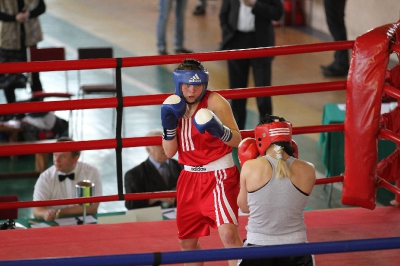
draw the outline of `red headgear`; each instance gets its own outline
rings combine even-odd
[[[288,121],[280,121],[278,122],[273,122],[256,126],[254,130],[257,146],[259,152],[262,156],[265,155],[267,149],[272,143],[279,142],[289,142],[292,146],[292,124]]]

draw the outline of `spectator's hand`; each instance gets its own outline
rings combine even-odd
[[[245,6],[254,7],[255,5],[257,0],[242,0],[243,4],[247,5]]]
[[[56,210],[50,209],[45,213],[44,218],[44,220],[48,222],[50,221],[54,221],[56,217]]]
[[[16,15],[16,20],[17,22],[22,23],[26,20],[29,19],[30,15],[30,12],[27,10],[28,11],[20,12]]]
[[[175,198],[163,198],[160,200],[166,203],[170,206],[174,206],[175,202]]]
[[[400,208],[400,202],[398,202],[395,200],[391,200],[390,203],[391,205],[396,207]]]
[[[175,198],[156,198],[154,199],[149,199],[149,205],[152,205],[156,203],[156,202],[160,202],[165,203],[165,204],[170,206],[174,206],[175,202]]]

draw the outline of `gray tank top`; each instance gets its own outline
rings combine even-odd
[[[277,159],[267,155],[263,157],[268,160],[272,167],[272,177],[268,183],[256,191],[248,193],[248,201],[250,213],[248,224],[246,228],[249,234],[257,237],[257,239],[265,237],[264,241],[275,236],[291,234],[297,232],[303,232],[304,237],[306,228],[304,221],[304,211],[308,198],[308,196],[297,189],[288,177],[277,179],[275,175],[275,171],[277,163]],[[297,158],[291,157],[285,161],[289,168]]]

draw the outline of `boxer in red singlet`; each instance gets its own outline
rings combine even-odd
[[[164,131],[163,138],[163,146],[167,157],[173,157],[178,151],[178,161],[185,166],[178,180],[177,191],[177,217],[178,235],[182,250],[196,250],[201,248],[199,238],[210,234],[210,227],[217,228],[222,242],[225,247],[241,247],[242,243],[237,230],[238,218],[238,207],[236,202],[239,190],[239,172],[233,161],[231,152],[233,147],[237,147],[241,139],[240,133],[228,101],[219,94],[207,90],[209,76],[208,72],[199,61],[192,59],[185,59],[174,72],[175,94],[166,99],[161,108],[161,118]],[[232,266],[238,264],[234,259],[228,262]],[[200,261],[188,265],[204,265]]]

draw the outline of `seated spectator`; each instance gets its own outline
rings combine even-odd
[[[146,147],[149,157],[145,161],[125,173],[125,189],[126,193],[137,193],[176,190],[176,188],[178,177],[183,167],[174,159],[168,159],[164,152],[163,148],[160,144],[159,146],[150,146]],[[157,199],[126,201],[125,205],[127,209],[133,209],[157,206],[164,208],[175,207],[175,198],[157,198]],[[162,136],[162,131],[156,130],[148,132],[147,136]],[[166,174],[164,174],[162,165],[166,165]]]
[[[31,113],[24,115],[21,121],[21,126],[24,130],[22,134],[25,141],[30,141],[50,139],[57,139],[63,137],[68,136],[69,125],[67,121],[57,116],[52,112],[46,112],[44,113]]]
[[[49,168],[40,175],[34,187],[33,201],[72,198],[76,198],[76,184],[81,181],[88,180],[95,184],[94,189],[94,196],[102,196],[102,182],[99,171],[94,167],[88,164],[78,161],[80,155],[80,151],[74,151],[70,152],[54,152],[53,157],[54,165]],[[34,217],[38,219],[42,219],[46,221],[52,221],[57,218],[67,216],[77,216],[83,215],[83,206],[79,205],[65,205],[61,206],[35,207],[33,209]],[[91,205],[86,207],[86,213],[89,215],[96,214],[98,209],[99,203],[94,203]],[[67,137],[62,137],[56,141],[59,142],[74,141]]]

